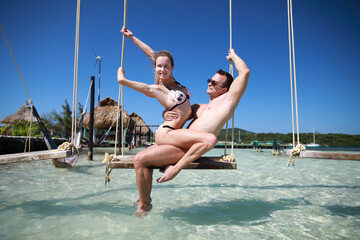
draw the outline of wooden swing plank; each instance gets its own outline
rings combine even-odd
[[[184,168],[185,169],[210,169],[217,170],[215,169],[222,170],[233,170],[237,169],[237,163],[235,162],[228,162],[220,161],[218,160],[222,158],[221,157],[217,157],[212,156],[208,157],[202,157],[198,159]],[[118,161],[112,161],[110,167],[113,168],[118,168],[133,169],[134,167],[133,158],[135,157],[131,156],[126,156],[122,157],[120,156]],[[166,167],[164,166],[160,166],[162,167],[152,167],[155,169],[162,169]]]
[[[349,160],[360,161],[360,154],[350,153],[329,152],[319,151],[309,151],[307,150],[300,153],[300,155],[301,158],[310,158],[325,159],[344,160]],[[287,155],[291,155],[291,150],[287,150],[286,153]]]
[[[10,154],[0,155],[0,165],[5,164],[19,162],[25,162],[37,160],[46,160],[56,158],[60,158],[69,157],[73,154],[71,150],[66,151],[62,150],[58,151],[50,150],[46,150],[44,151],[39,151],[20,153]]]

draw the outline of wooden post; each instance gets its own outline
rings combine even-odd
[[[141,148],[142,144],[141,137],[142,137],[142,133],[141,129],[142,131],[142,127],[140,124],[139,133],[139,143],[140,141],[139,145]]]
[[[138,147],[137,131],[137,127],[135,122],[134,124],[134,136],[135,142],[134,147]]]
[[[122,115],[120,110],[120,115],[119,124],[120,122],[119,126],[118,137],[119,140],[118,141],[117,153],[115,154],[119,155],[122,148],[122,144],[123,138],[122,140],[123,131],[121,123],[122,123]]]
[[[89,139],[88,144],[89,142],[88,149],[88,160],[93,160],[93,135],[94,117],[94,100],[95,90],[94,92],[95,77],[93,76],[91,76],[91,94],[90,109],[90,113],[89,132]]]

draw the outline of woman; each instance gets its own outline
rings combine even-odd
[[[161,51],[157,53],[144,43],[134,36],[130,30],[123,28],[121,31],[124,35],[134,42],[154,63],[155,75],[155,84],[151,85],[126,79],[124,69],[120,67],[118,70],[118,82],[123,85],[129,87],[150,97],[157,99],[161,105],[165,107],[166,110],[177,112],[179,117],[173,120],[163,122],[159,127],[156,132],[155,140],[158,145],[169,144],[181,148],[190,148],[194,143],[201,142],[214,142],[214,138],[213,134],[204,132],[195,132],[196,136],[189,135],[193,130],[184,129],[181,131],[173,131],[182,128],[186,121],[190,118],[192,113],[189,99],[190,97],[190,91],[175,80],[172,74],[174,67],[174,61],[172,55],[167,51]]]
[[[161,51],[156,53],[147,45],[134,36],[130,30],[124,28],[120,31],[138,46],[154,63],[155,75],[155,84],[151,85],[126,79],[124,69],[120,67],[118,70],[118,82],[123,85],[129,87],[150,97],[157,99],[162,106],[167,110],[177,111],[179,117],[173,120],[163,122],[156,131],[155,140],[158,145],[172,145],[179,148],[185,149],[189,149],[185,155],[179,160],[188,164],[200,157],[215,146],[217,139],[214,134],[205,132],[186,129],[181,129],[192,113],[189,100],[190,94],[187,88],[176,82],[172,75],[174,64],[173,56],[168,51]],[[143,164],[137,161],[138,158],[135,156],[134,161],[137,178],[137,183],[140,195],[139,200],[137,215],[145,214],[151,210],[150,197],[150,193],[146,194],[142,196],[140,189],[144,187],[142,182],[138,182],[138,176],[145,173],[138,171],[137,166]],[[178,158],[166,162],[161,161],[146,163],[152,166],[161,166],[176,163]],[[165,178],[162,176],[162,182],[170,180],[178,174],[180,170]]]

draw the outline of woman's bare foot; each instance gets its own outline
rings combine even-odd
[[[143,217],[147,215],[152,209],[152,205],[151,203],[145,204],[143,204],[139,202],[138,208],[136,212],[133,214],[137,217]]]

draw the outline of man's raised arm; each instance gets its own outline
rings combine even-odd
[[[237,55],[233,49],[230,49],[227,58],[228,60],[233,62],[238,73],[238,75],[234,80],[230,87],[228,93],[233,99],[236,104],[237,105],[240,99],[244,93],[246,89],[250,73],[250,71],[245,62]]]

